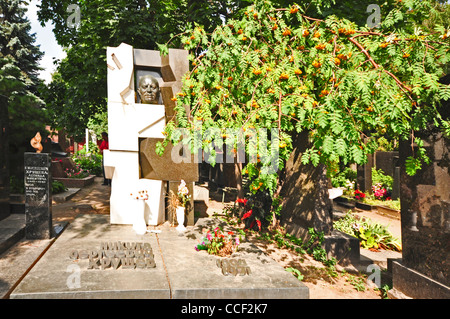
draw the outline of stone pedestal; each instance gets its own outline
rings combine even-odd
[[[25,212],[26,218],[25,237],[28,239],[48,239],[53,236],[52,217],[52,205],[51,182],[51,159],[49,154],[43,153],[30,153],[26,152],[24,155],[25,203]]]

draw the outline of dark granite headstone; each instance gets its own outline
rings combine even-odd
[[[0,221],[10,215],[9,196],[9,160],[8,156],[9,152],[8,137],[8,109],[6,101],[3,101],[3,97],[0,96]]]
[[[367,192],[372,193],[372,169],[375,165],[375,158],[374,154],[368,154],[367,157],[368,159],[366,164],[362,165],[357,165],[357,189],[361,191],[362,192]]]
[[[26,225],[25,230],[25,235],[27,239],[48,239],[53,236],[52,225],[52,205],[51,182],[51,158],[49,154],[43,153],[30,153],[26,152],[24,156],[25,202]]]
[[[393,278],[394,288],[401,291],[406,295],[415,298],[433,298],[438,291],[443,291],[438,298],[450,298],[450,163],[450,140],[438,132],[417,132],[416,136],[421,137],[424,141],[431,163],[422,167],[414,176],[409,176],[405,170],[405,162],[408,156],[412,155],[411,141],[401,141],[400,146],[401,182],[400,188],[401,210],[402,245],[402,262],[394,265]],[[428,290],[436,284],[441,287],[433,293]],[[433,283],[426,290],[423,282]]]

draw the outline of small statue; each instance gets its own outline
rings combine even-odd
[[[150,75],[147,75],[140,77],[138,85],[139,85],[137,92],[138,92],[142,104],[158,104],[159,102],[160,91],[159,86],[158,80],[154,77]]]
[[[32,147],[36,150],[36,153],[41,153],[43,149],[43,147],[41,143],[41,136],[39,132],[37,132],[37,134],[31,139],[30,143]]]

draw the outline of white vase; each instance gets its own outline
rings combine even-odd
[[[146,233],[147,229],[147,225],[146,224],[144,215],[145,209],[145,201],[143,200],[136,200],[137,203],[135,207],[136,207],[136,211],[134,212],[135,216],[134,215],[133,229],[138,235],[142,235]]]
[[[176,208],[176,214],[178,226],[176,228],[177,231],[182,231],[186,230],[185,225],[184,227],[185,211],[185,207],[184,207],[181,206]]]

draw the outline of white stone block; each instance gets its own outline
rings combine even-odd
[[[108,71],[107,75],[108,97],[108,102],[125,103],[135,103],[134,82],[134,78],[133,47],[127,44],[123,43],[117,47],[107,47],[107,63]]]
[[[139,137],[143,137],[164,138],[163,132],[165,125],[165,110],[164,105],[134,104],[108,103],[108,118],[109,140],[109,148],[112,150],[139,151]]]
[[[136,199],[130,195],[140,190],[147,190],[149,194],[149,198],[146,202],[144,215],[147,225],[158,225],[164,221],[164,205],[165,183],[161,181],[143,179],[139,179],[139,169],[138,152],[109,151],[108,156],[108,165],[113,165],[114,169],[114,173],[112,177],[112,181],[110,203],[110,224],[132,224],[137,213],[135,209],[136,205]]]
[[[333,189],[328,189],[329,197],[330,199],[334,199],[343,195],[343,189],[339,188],[331,188]]]

